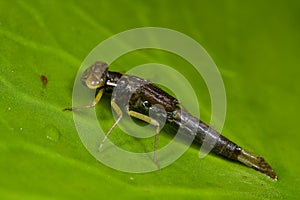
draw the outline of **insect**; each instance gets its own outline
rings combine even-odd
[[[91,89],[97,89],[96,97],[90,105],[80,106],[63,109],[66,110],[74,110],[84,108],[92,108],[99,102],[104,92],[110,92],[118,88],[120,89],[112,96],[111,105],[113,109],[117,114],[118,118],[106,134],[99,147],[100,149],[114,128],[120,121],[125,113],[129,114],[130,116],[144,121],[157,127],[156,132],[154,146],[154,162],[157,162],[156,157],[156,152],[158,136],[161,124],[160,122],[148,116],[150,109],[155,109],[153,105],[160,105],[165,109],[166,124],[174,128],[183,127],[186,133],[194,136],[194,141],[203,144],[205,138],[214,138],[217,134],[218,136],[212,149],[213,152],[226,158],[240,162],[276,180],[277,180],[277,175],[263,157],[252,154],[220,134],[211,127],[200,120],[193,116],[181,106],[178,100],[161,89],[151,82],[141,78],[124,74],[117,72],[108,71],[108,65],[102,61],[97,61],[84,71],[81,80],[84,85]],[[194,132],[189,131],[196,127]]]

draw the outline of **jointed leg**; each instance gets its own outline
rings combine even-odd
[[[155,164],[159,167],[157,160],[157,149],[158,137],[160,129],[160,125],[159,122],[154,119],[150,118],[150,117],[134,111],[129,111],[128,115],[129,114],[131,116],[139,119],[155,126],[156,126],[156,132],[154,146],[154,160]]]
[[[118,118],[107,133],[106,134],[102,141],[101,142],[99,146],[99,152],[103,146],[103,145],[112,131],[120,121],[122,118],[123,114],[121,110],[118,105],[114,102],[112,100],[111,105],[112,107],[117,114],[118,116]]]
[[[100,89],[92,103],[90,105],[80,106],[79,106],[68,108],[63,109],[64,111],[68,110],[69,111],[73,111],[78,109],[91,108],[95,107],[95,106],[100,100],[103,94],[104,90],[105,89],[101,89],[101,91]]]

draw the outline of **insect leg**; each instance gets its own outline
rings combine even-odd
[[[122,119],[123,115],[123,113],[119,106],[113,101],[111,101],[111,105],[115,112],[117,113],[118,117],[118,118],[106,134],[105,136],[101,142],[99,146],[99,151],[100,151],[108,137],[112,131],[120,121]]]
[[[130,111],[127,113],[131,116],[141,120],[150,124],[154,126],[156,126],[156,132],[154,146],[154,162],[155,162],[157,166],[159,166],[157,162],[157,146],[159,133],[160,129],[160,125],[159,122],[152,118],[146,115],[144,115],[140,113],[134,111]]]
[[[95,106],[100,100],[103,94],[104,90],[104,88],[100,90],[99,91],[96,96],[92,103],[89,105],[79,106],[68,108],[63,109],[63,111],[73,111],[78,109],[91,108],[95,107]]]

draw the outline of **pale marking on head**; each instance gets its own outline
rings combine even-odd
[[[81,79],[82,83],[83,84],[89,88],[92,89],[100,88],[106,84],[106,77],[108,69],[108,64],[105,63],[101,61],[97,61],[85,70],[83,74]]]

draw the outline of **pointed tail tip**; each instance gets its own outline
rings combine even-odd
[[[247,151],[243,150],[241,150],[241,152],[239,156],[238,155],[238,160],[248,166],[253,168],[258,171],[259,171],[269,177],[276,181],[278,180],[278,176],[277,176],[275,171],[272,168],[265,160],[263,157],[257,156]]]
[[[273,169],[269,166],[269,168],[256,168],[252,167],[255,169],[259,171],[269,177],[276,181],[278,181],[278,177]]]
[[[261,157],[257,157],[258,162],[257,167],[255,166],[252,167],[257,170],[271,178],[275,180],[276,181],[278,180],[278,176],[277,176],[275,171],[272,168],[265,160],[265,159]]]

